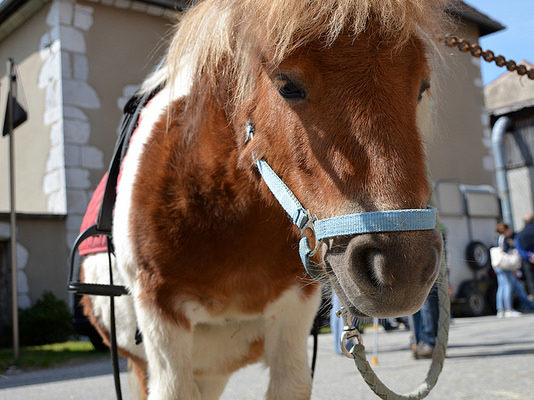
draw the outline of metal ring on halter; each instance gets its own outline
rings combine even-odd
[[[314,256],[317,252],[322,241],[323,240],[317,240],[316,236],[315,227],[315,223],[318,219],[316,215],[312,215],[309,210],[306,210],[307,219],[305,224],[301,229],[301,238],[304,238],[306,236],[305,234],[308,229],[313,233],[314,240],[315,242],[315,246],[313,250],[309,253],[309,257],[310,257]]]

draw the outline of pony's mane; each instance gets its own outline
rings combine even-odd
[[[443,19],[443,11],[446,0],[203,0],[181,16],[171,43],[163,69],[145,83],[144,88],[148,90],[164,83],[174,81],[186,59],[191,69],[193,82],[198,81],[202,75],[215,82],[217,76],[229,77],[235,85],[233,102],[238,104],[246,99],[252,85],[252,67],[258,60],[251,56],[252,49],[266,61],[275,67],[295,49],[313,40],[319,39],[327,46],[333,43],[342,31],[356,36],[364,30],[371,19],[378,22],[380,33],[390,35],[400,44],[416,34],[428,42],[436,38]]]

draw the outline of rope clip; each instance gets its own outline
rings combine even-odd
[[[343,333],[340,340],[341,348],[343,353],[346,357],[351,359],[355,359],[354,352],[357,346],[363,346],[363,339],[359,330],[354,326],[349,323],[346,310],[342,306],[336,313],[337,318],[342,317],[344,322]],[[347,349],[347,341],[353,339],[356,338],[357,343],[354,344],[351,349]]]

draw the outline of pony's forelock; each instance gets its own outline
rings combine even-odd
[[[203,0],[180,17],[163,69],[143,85],[145,90],[174,81],[185,57],[191,64],[193,81],[198,81],[202,75],[214,82],[218,79],[230,79],[232,83],[233,104],[241,104],[248,96],[253,86],[253,70],[259,60],[252,55],[264,57],[269,64],[275,67],[295,49],[313,40],[321,40],[327,46],[333,43],[342,32],[356,36],[365,29],[369,20],[377,21],[381,34],[393,35],[400,45],[416,34],[425,41],[434,41],[439,34],[446,0],[254,0]]]

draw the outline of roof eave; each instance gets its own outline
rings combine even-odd
[[[134,0],[136,1],[152,5],[154,5],[177,11],[181,11],[191,6],[191,0],[138,0]]]
[[[497,21],[480,12],[474,8],[469,6],[460,1],[459,6],[452,5],[445,10],[451,15],[476,24],[479,28],[479,32],[481,37],[506,29],[506,27]]]
[[[0,25],[10,16],[16,12],[27,3],[31,0],[4,0],[0,5]]]
[[[534,99],[529,99],[516,104],[512,104],[505,106],[498,107],[493,109],[488,109],[488,113],[493,116],[497,117],[519,111],[526,108],[534,107]]]
[[[0,41],[9,35],[13,31],[23,24],[27,20],[33,16],[37,12],[46,4],[51,0],[4,0],[0,5]]]

